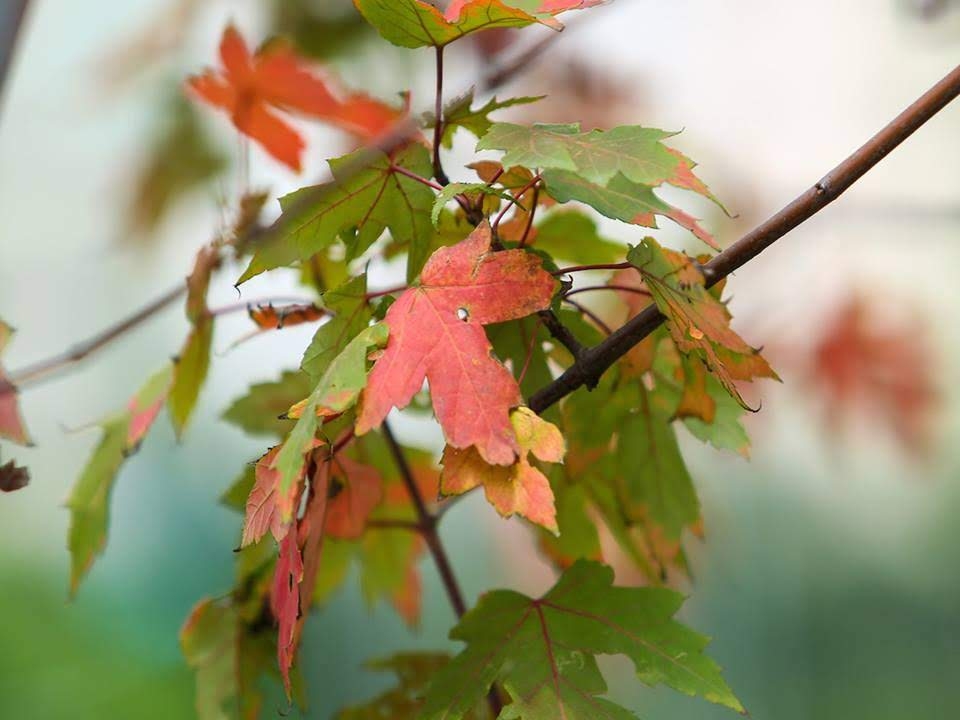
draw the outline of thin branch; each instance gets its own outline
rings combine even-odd
[[[392,171],[405,176],[427,186],[439,192],[443,190],[444,186],[434,182],[398,165],[391,164],[391,169]]]
[[[443,169],[440,154],[440,149],[443,133],[443,86],[444,64],[444,47],[439,45],[436,49],[436,84],[433,153],[433,165],[435,178],[443,186],[449,185],[449,180]]]
[[[614,331],[594,312],[577,301],[571,300],[565,297],[563,301],[577,309],[582,314],[591,320],[607,335],[612,335]],[[581,358],[590,350],[586,349],[577,358]]]
[[[559,319],[553,310],[539,311],[538,316],[553,338],[559,342],[573,355],[575,359],[580,357],[583,352],[587,349]]]
[[[97,351],[105,347],[139,325],[175,302],[187,293],[187,283],[180,283],[123,320],[92,337],[72,347],[65,352],[12,372],[9,379],[20,388],[28,386],[60,372],[78,363]]]
[[[613,270],[628,269],[634,267],[630,262],[622,262],[620,263],[606,263],[587,265],[580,265],[567,267],[556,270],[552,274],[559,277],[564,275],[588,271]]]
[[[418,519],[418,523],[436,564],[450,602],[459,619],[466,613],[466,606],[460,586],[455,577],[448,557],[439,537],[436,526],[436,520],[429,510],[417,484],[413,473],[402,448],[397,441],[388,422],[385,421],[382,426],[384,436],[415,509]]]
[[[853,184],[960,94],[960,66],[958,66],[856,151],[796,199],[707,263],[703,269],[707,285],[713,285],[744,265],[789,232],[813,216],[835,200]],[[660,325],[665,318],[652,304],[598,345],[589,349],[558,378],[530,398],[529,407],[539,414],[581,386],[594,384],[603,373]]]
[[[366,294],[365,299],[368,301],[389,295],[391,295],[402,292],[410,288],[408,285],[403,285],[382,290],[370,292]]]
[[[509,210],[515,205],[526,211],[519,201],[526,193],[538,185],[542,180],[542,176],[539,173],[518,192],[513,195],[508,203],[501,211],[495,220],[492,226],[495,232],[501,222]]]
[[[534,189],[534,191],[531,208],[528,215],[526,226],[518,247],[525,247],[531,233],[536,215],[540,194],[540,185],[537,185]]]
[[[651,293],[647,290],[640,288],[615,284],[608,285],[599,285],[582,287],[571,290],[563,296],[568,297],[585,292],[602,291],[615,291],[626,292],[650,297]]]

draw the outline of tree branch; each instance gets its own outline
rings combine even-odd
[[[384,421],[382,429],[390,451],[415,508],[422,534],[432,554],[451,604],[460,619],[466,612],[466,606],[460,586],[455,577],[448,557],[438,535],[435,517],[431,514],[417,484],[411,468],[401,447],[397,441],[388,422]]]
[[[703,269],[708,287],[718,282],[757,256],[768,247],[831,203],[892,151],[960,94],[960,66],[958,66],[856,151],[805,192],[777,213],[708,262]],[[652,304],[616,331],[600,344],[585,351],[580,358],[558,378],[529,398],[529,407],[539,414],[581,386],[594,384],[613,364],[658,327],[665,318]]]
[[[76,345],[65,352],[10,373],[10,378],[15,386],[24,387],[58,373],[77,363],[118,339],[179,299],[187,293],[187,283],[181,282],[131,315],[89,339]]]

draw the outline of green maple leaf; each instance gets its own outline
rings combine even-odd
[[[312,446],[320,423],[317,414],[320,409],[337,412],[342,412],[353,405],[367,382],[367,354],[370,347],[382,347],[386,343],[388,332],[386,325],[379,323],[362,331],[346,345],[342,352],[331,362],[309,397],[300,417],[288,436],[276,458],[274,466],[281,472],[277,492],[285,498],[302,470],[305,456]]]
[[[368,325],[372,315],[367,298],[367,280],[365,272],[323,295],[324,306],[332,313],[332,318],[318,329],[303,356],[301,367],[314,383],[318,382],[332,362],[352,338],[356,337]]]
[[[415,720],[422,705],[423,696],[433,676],[450,662],[450,656],[445,653],[418,652],[420,653],[401,653],[388,658],[371,661],[365,664],[368,670],[393,673],[397,679],[397,684],[365,704],[345,708],[337,714],[336,720],[381,720],[385,718],[392,720]]]
[[[291,421],[278,419],[292,406],[311,393],[312,385],[308,376],[304,372],[284,371],[279,380],[251,385],[245,395],[235,400],[222,416],[224,420],[240,428],[250,435],[263,436],[281,436],[289,430]]]
[[[596,4],[598,0],[573,0],[566,2],[535,0],[457,0],[459,10],[452,19],[432,5],[422,0],[353,0],[363,17],[389,42],[403,47],[414,48],[429,46],[443,47],[467,34],[482,30],[497,28],[522,27],[541,22],[557,29],[563,28],[552,16],[564,10]]]
[[[495,123],[478,144],[477,150],[501,150],[505,152],[503,162],[505,166],[519,165],[527,167],[572,171],[594,184],[605,185],[619,173],[634,183],[655,186],[671,180],[677,173],[683,163],[683,158],[663,144],[663,140],[672,137],[677,133],[639,126],[620,126],[607,131],[597,130],[582,133],[579,124],[537,124],[530,126],[508,123]]]
[[[182,436],[187,423],[195,407],[209,370],[214,324],[212,315],[206,314],[199,317],[191,331],[180,354],[175,361],[173,386],[170,392],[168,402],[171,421],[178,437]]]
[[[100,441],[73,488],[66,504],[70,512],[70,525],[68,533],[68,547],[71,557],[71,594],[75,594],[83,577],[90,569],[96,556],[102,552],[106,543],[109,520],[109,500],[119,471],[126,459],[136,451],[163,405],[171,386],[172,368],[167,367],[150,378],[131,400],[125,410],[106,419],[100,423],[103,433]]]
[[[451,148],[456,130],[462,128],[479,138],[487,134],[495,123],[488,116],[499,110],[520,105],[531,104],[541,100],[545,96],[511,98],[500,101],[495,96],[482,106],[473,107],[474,97],[473,89],[449,102],[445,107],[443,114],[443,129],[442,142],[445,148]],[[434,127],[435,120],[432,116],[428,118],[427,127]]]
[[[586,720],[635,718],[631,713],[601,696],[608,690],[594,658],[598,655],[621,654],[631,658],[639,679],[650,686],[665,684],[681,692],[699,696],[743,713],[743,708],[721,676],[719,667],[703,652],[709,640],[671,619],[683,603],[680,594],[666,589],[613,587],[613,570],[594,561],[578,560],[546,595],[536,600],[512,591],[494,591],[483,596],[475,609],[471,610],[451,632],[451,638],[465,642],[468,646],[434,677],[421,716],[425,720],[455,720],[463,717],[480,701],[494,683],[500,683],[512,699],[500,717],[528,720]]]
[[[637,521],[652,521],[662,527],[668,537],[677,538],[685,527],[697,521],[700,516],[700,507],[696,492],[677,443],[676,432],[671,421],[671,408],[658,393],[649,391],[640,382],[625,387],[620,392],[635,391],[638,395],[634,409],[625,415],[620,426],[616,452],[617,470],[617,484],[623,511],[629,519]]]
[[[699,239],[714,249],[718,249],[716,241],[692,216],[660,199],[654,192],[651,186],[633,182],[621,174],[616,175],[605,185],[596,184],[575,172],[564,170],[547,170],[542,173],[548,194],[560,203],[575,201],[583,202],[607,217],[643,227],[657,228],[656,215],[667,217],[691,232]]]
[[[592,217],[575,210],[552,211],[536,228],[536,237],[533,243],[534,248],[547,252],[554,258],[561,259],[578,264],[613,263],[622,261],[627,249],[624,244],[606,238],[599,234],[596,221]]]
[[[347,243],[348,257],[358,257],[388,229],[396,242],[409,246],[408,279],[416,277],[427,257],[429,239],[432,234],[430,215],[435,195],[430,188],[415,180],[394,171],[394,164],[421,176],[431,176],[432,168],[428,151],[416,142],[400,151],[391,159],[380,152],[358,172],[355,165],[363,150],[329,162],[335,180],[326,184],[303,188],[280,199],[282,214],[268,232],[267,240],[258,247],[248,267],[237,281],[238,285],[265,271],[308,259],[343,236]]]

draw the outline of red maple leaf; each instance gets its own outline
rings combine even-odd
[[[392,408],[405,408],[427,379],[434,409],[449,445],[463,449],[474,445],[488,464],[512,465],[520,449],[508,414],[522,402],[518,384],[509,371],[494,358],[483,325],[518,319],[548,307],[558,283],[543,269],[539,258],[522,250],[491,252],[491,228],[485,221],[463,242],[436,251],[424,268],[420,285],[406,290],[390,308],[384,319],[390,330],[388,345],[370,373],[368,384],[362,396],[357,431],[360,435],[380,425]]]
[[[284,42],[276,41],[269,43],[252,55],[244,40],[234,26],[228,25],[222,37],[219,50],[223,71],[210,70],[188,79],[188,86],[200,97],[210,104],[228,111],[236,128],[259,143],[274,157],[296,171],[301,170],[301,157],[304,146],[303,138],[276,111],[293,111],[330,122],[365,141],[381,134],[396,122],[403,112],[361,93],[347,93],[337,88],[331,80],[319,77],[307,69],[305,62]]]
[[[298,532],[289,532],[281,543],[271,594],[271,610],[279,625],[277,650],[279,663],[288,696],[290,692],[289,671],[292,665],[299,639],[298,622],[300,615],[300,584],[304,575],[304,565],[298,542]]]

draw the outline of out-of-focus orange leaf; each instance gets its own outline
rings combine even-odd
[[[227,111],[238,130],[259,143],[274,157],[295,171],[300,171],[304,142],[301,136],[277,111],[296,112],[323,120],[343,129],[362,140],[369,140],[381,134],[398,120],[404,112],[361,93],[346,92],[336,87],[332,80],[314,74],[288,44],[280,41],[270,42],[253,54],[236,28],[231,25],[225,29],[219,48],[223,71],[210,70],[188,79],[188,85],[202,100]]]
[[[853,296],[846,301],[827,324],[814,346],[807,374],[809,383],[824,393],[828,423],[835,428],[851,410],[869,411],[889,425],[907,450],[919,455],[930,449],[933,414],[940,394],[934,383],[934,360],[926,334],[917,325],[882,326],[872,317],[869,301],[859,296]]]
[[[272,304],[248,307],[249,318],[262,330],[280,329],[319,320],[326,316],[326,311],[312,304],[304,305],[291,305],[276,307]]]

